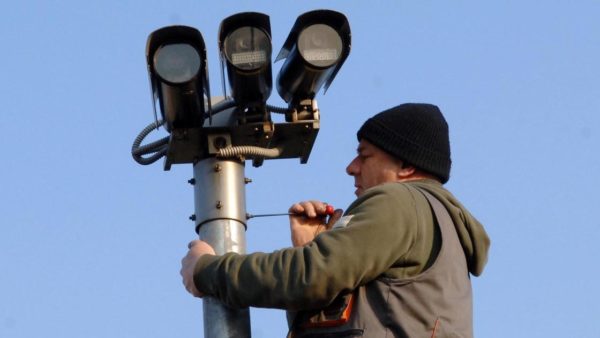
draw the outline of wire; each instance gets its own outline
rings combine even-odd
[[[271,105],[266,105],[267,110],[274,113],[283,114],[291,113],[294,110],[289,108],[278,107]]]
[[[133,157],[136,162],[142,165],[147,165],[151,164],[155,162],[167,154],[167,149],[166,147],[157,152],[153,155],[147,158],[141,157],[143,156],[138,156],[134,155]]]
[[[235,100],[227,99],[222,101],[221,101],[213,106],[211,108],[212,114],[217,114],[228,109],[236,106]],[[205,113],[204,118],[209,118],[211,114],[211,113]]]
[[[282,152],[281,148],[264,148],[253,146],[234,146],[220,149],[217,154],[217,157],[225,157],[248,156],[254,156],[270,158],[274,158],[280,156],[281,152]]]
[[[166,155],[168,148],[168,136],[161,139],[142,146],[140,146],[145,137],[151,132],[164,124],[164,121],[159,121],[150,124],[142,130],[133,142],[131,151],[133,159],[138,163],[142,165],[148,165],[154,163],[162,157]],[[153,154],[149,157],[143,157],[143,155],[148,155]]]
[[[151,153],[156,152],[157,148],[161,148],[159,147],[168,143],[168,141],[169,137],[165,137],[161,139],[150,143],[143,146],[140,146],[134,149],[132,147],[132,154],[137,155],[146,155]]]

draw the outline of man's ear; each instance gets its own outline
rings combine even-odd
[[[407,178],[411,176],[416,172],[416,168],[414,166],[406,164],[406,165],[403,163],[400,168],[397,172],[397,175],[399,179],[403,179]]]

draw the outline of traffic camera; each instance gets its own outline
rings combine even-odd
[[[182,26],[170,26],[155,31],[148,37],[146,52],[147,63],[153,97],[154,110],[156,115],[156,108],[157,100],[159,106],[162,119],[165,123],[167,131],[182,128],[199,128],[203,126],[206,108],[210,99],[205,45],[201,33],[192,27]]]
[[[272,87],[271,56],[272,51],[271,42],[271,31],[269,17],[261,13],[248,12],[233,15],[222,21],[219,32],[219,44],[222,72],[227,71],[227,77],[231,90],[231,95],[238,106],[241,123],[266,121],[270,120],[266,107],[266,102],[271,93]]]
[[[323,86],[326,91],[349,54],[350,50],[350,29],[348,21],[343,14],[329,10],[316,10],[304,14],[298,17],[289,34],[275,62],[286,59],[279,73],[277,81],[277,89],[281,97],[293,107],[304,99],[313,100],[316,94]]]

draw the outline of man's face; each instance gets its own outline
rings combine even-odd
[[[358,197],[363,194],[365,190],[378,185],[389,182],[395,182],[399,180],[398,173],[402,167],[402,161],[398,160],[367,141],[363,139],[359,143],[357,150],[357,155],[350,163],[346,169],[347,174],[354,177],[356,190],[355,193]]]

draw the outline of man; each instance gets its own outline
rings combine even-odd
[[[289,209],[294,215],[290,217],[293,247],[267,254],[257,253],[247,255],[229,254],[218,257],[207,243],[200,241],[190,243],[190,250],[182,262],[182,274],[187,290],[195,296],[212,295],[232,307],[256,306],[286,309],[291,313],[291,337],[472,337],[472,299],[469,273],[478,276],[483,271],[490,242],[481,224],[441,184],[448,182],[451,163],[447,123],[437,107],[429,104],[404,104],[380,113],[367,120],[357,133],[359,142],[358,153],[345,170],[354,177],[357,197],[342,218],[340,209],[325,224],[325,203],[317,201],[308,201],[295,204]]]

